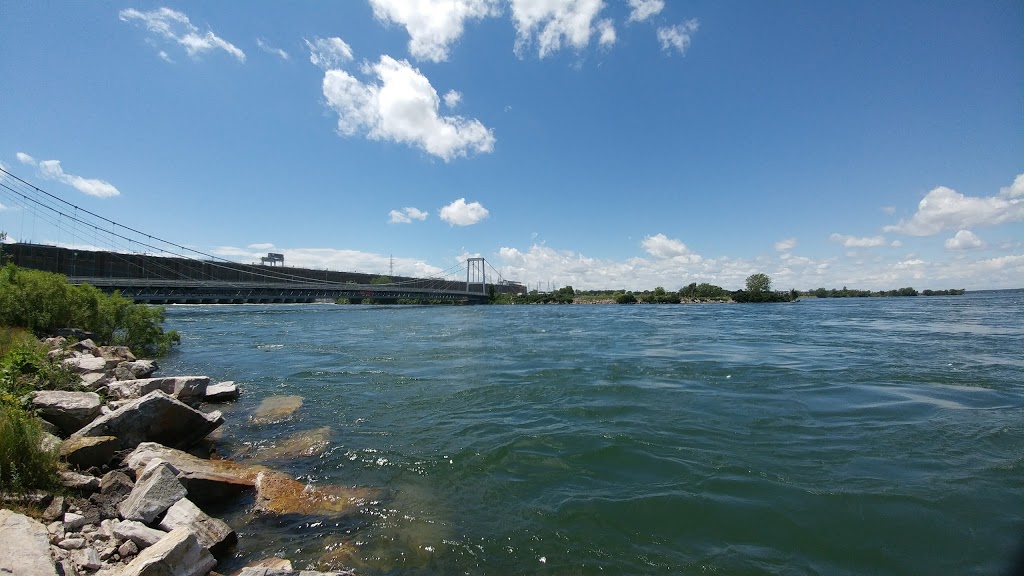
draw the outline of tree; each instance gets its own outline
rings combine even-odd
[[[755,293],[769,292],[771,289],[771,280],[769,276],[763,273],[758,273],[750,275],[746,280],[746,289],[748,292]]]

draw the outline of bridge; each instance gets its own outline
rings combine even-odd
[[[525,293],[525,286],[505,280],[484,258],[469,258],[430,278],[400,277],[284,266],[283,254],[270,254],[259,264],[246,264],[230,261],[158,238],[73,205],[21,179],[0,166],[0,200],[33,215],[33,230],[38,221],[56,229],[58,239],[62,234],[71,236],[71,242],[58,245],[20,242],[1,245],[4,258],[21,267],[63,274],[74,284],[89,284],[109,293],[117,291],[139,303],[164,304],[182,303],[195,304],[290,303],[346,300],[353,303],[396,303],[403,302],[479,304],[488,302],[497,293]]]

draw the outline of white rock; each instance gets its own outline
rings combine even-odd
[[[185,497],[186,491],[177,478],[178,470],[170,464],[162,460],[157,459],[150,462],[140,475],[134,487],[128,497],[118,505],[118,510],[122,518],[129,520],[138,520],[148,524],[179,500]]]
[[[161,540],[168,533],[148,527],[140,522],[134,521],[122,521],[113,526],[114,535],[121,540],[129,540],[133,542],[141,549],[151,546]]]
[[[187,528],[179,527],[168,534],[156,544],[144,550],[121,571],[121,576],[143,576],[153,574],[180,576],[204,576],[216,566],[216,561],[212,555],[199,544],[195,536],[189,532]]]
[[[132,399],[144,396],[154,391],[159,390],[185,403],[191,403],[200,401],[204,399],[209,382],[209,378],[205,376],[182,376],[178,377],[152,378],[118,381],[108,383],[108,393],[110,397],[120,399]]]
[[[203,547],[217,554],[233,546],[237,541],[237,535],[226,523],[219,519],[210,517],[187,498],[182,498],[169,508],[159,526],[162,529],[169,531],[179,527],[186,527],[192,532]]]
[[[64,514],[63,521],[65,530],[69,530],[73,531],[84,526],[87,522],[85,516],[72,512],[67,512]]]
[[[93,372],[101,372],[105,371],[107,361],[103,358],[90,355],[84,355],[64,360],[64,364],[76,372],[83,374]]]
[[[56,568],[50,553],[47,528],[37,521],[9,510],[0,510],[0,540],[3,544],[0,548],[0,574],[16,574],[20,576],[56,576]]]
[[[91,392],[46,391],[32,392],[31,401],[32,407],[39,411],[41,417],[58,426],[65,435],[70,434],[78,430],[100,415],[101,400],[98,394]]]
[[[77,432],[72,436],[116,436],[119,440],[118,449],[130,449],[142,442],[153,441],[172,447],[187,447],[200,440],[223,423],[223,415],[218,412],[206,414],[193,409],[159,390],[157,390],[139,399],[134,400],[110,413],[98,418]]]

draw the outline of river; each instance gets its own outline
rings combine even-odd
[[[1024,532],[1024,291],[1000,291],[951,297],[812,299],[790,304],[620,305],[437,307],[337,305],[169,306],[167,326],[182,333],[182,345],[163,361],[160,374],[203,374],[240,383],[244,396],[226,409],[228,422],[218,448],[226,456],[250,460],[295,432],[328,426],[331,445],[318,456],[283,460],[276,465],[307,483],[380,487],[382,496],[348,518],[253,517],[243,505],[223,512],[242,540],[232,566],[274,554],[292,559],[297,569],[354,565],[363,574],[993,574],[1004,572]],[[274,395],[300,395],[305,403],[290,421],[257,427],[246,418],[263,398]]]

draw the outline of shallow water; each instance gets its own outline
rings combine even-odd
[[[168,306],[168,326],[182,332],[182,346],[163,362],[162,374],[198,373],[242,384],[244,397],[229,408],[222,452],[247,459],[298,431],[330,426],[331,446],[319,456],[276,461],[277,465],[308,483],[381,487],[385,494],[353,518],[251,518],[242,504],[224,513],[241,534],[240,554],[231,565],[277,553],[293,560],[297,568],[354,565],[364,574],[993,574],[1005,570],[1024,526],[1024,291],[937,297],[823,300],[767,305],[396,307],[315,305]],[[306,400],[290,420],[257,427],[246,420],[263,398],[297,394]]]

